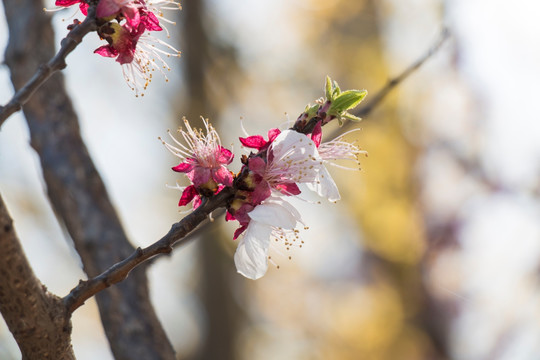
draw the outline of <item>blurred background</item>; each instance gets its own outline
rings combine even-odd
[[[182,215],[177,205],[181,193],[166,187],[182,179],[169,169],[178,162],[156,138],[179,126],[183,115],[200,127],[200,116],[209,117],[227,147],[232,145],[240,155],[241,119],[249,134],[261,134],[296,118],[307,104],[322,96],[325,76],[329,75],[344,88],[368,89],[370,99],[390,80],[423,55],[447,26],[453,36],[356,127],[362,129],[348,137],[369,152],[361,171],[331,170],[343,198],[338,204],[295,202],[310,229],[301,233],[305,245],[288,258],[275,249],[275,264],[261,280],[251,281],[236,273],[232,258],[237,244],[231,239],[235,226],[220,219],[198,231],[193,241],[154,263],[149,272],[153,302],[180,359],[508,359],[540,359],[540,294],[537,281],[540,262],[540,89],[540,5],[537,1],[437,0],[182,0],[183,11],[168,16],[178,22],[169,28],[172,44],[182,51],[182,59],[171,59],[168,84],[157,75],[143,97],[137,99],[124,83],[119,64],[91,53],[102,44],[93,33],[67,59],[66,80],[81,121],[83,136],[134,245],[147,246],[161,237]],[[10,118],[0,130],[0,187],[35,273],[51,291],[63,297],[83,277],[80,261],[65,230],[59,225],[45,195],[38,159],[29,145],[27,127],[20,113]],[[78,359],[112,359],[93,300],[73,315],[73,346]],[[0,359],[19,359],[18,349],[4,323],[0,322]],[[6,66],[0,68],[0,103],[6,103],[13,93]],[[54,14],[58,41],[65,36],[72,8]],[[5,48],[8,35],[4,17],[0,19],[0,48]]]

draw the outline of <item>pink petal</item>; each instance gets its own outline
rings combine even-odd
[[[254,204],[258,204],[260,203],[269,197],[270,197],[271,193],[271,188],[267,181],[261,181],[255,188],[252,194],[252,203]]]
[[[109,17],[109,16],[117,14],[120,10],[120,7],[115,0],[100,0],[96,9],[96,16],[99,18]]]
[[[221,146],[220,153],[220,154],[217,159],[218,162],[222,164],[230,164],[232,161],[234,157],[234,156],[231,151]]]
[[[118,62],[123,65],[124,64],[130,63],[133,61],[134,57],[134,48],[132,49],[127,49],[124,51],[120,52],[116,60]]]
[[[240,234],[241,235],[247,228],[247,225],[248,224],[244,225],[239,228],[235,231],[233,236],[233,240],[236,240]]]
[[[68,7],[75,4],[80,2],[80,0],[56,0],[55,5],[57,6]]]
[[[146,30],[151,31],[161,31],[162,27],[159,25],[159,21],[157,17],[151,12],[143,11],[143,15],[141,18],[140,22],[145,26]]]
[[[80,11],[81,11],[83,15],[87,16],[88,12],[89,5],[87,3],[81,2],[79,6],[80,7]]]
[[[249,223],[250,219],[250,217],[246,214],[248,213],[254,209],[253,205],[248,203],[244,203],[235,213],[235,217],[239,222],[242,225]]]
[[[222,166],[212,172],[212,177],[217,183],[226,185],[227,186],[232,186],[233,178],[232,174],[231,173],[228,169],[223,166]]]
[[[267,161],[268,163],[272,163],[274,160],[274,152],[272,148],[273,147],[270,147],[267,153]]]
[[[268,132],[268,141],[269,143],[273,142],[273,140],[282,132],[279,129],[275,128],[274,129],[270,129]]]
[[[311,137],[312,141],[314,142],[317,148],[319,147],[321,142],[322,136],[322,126],[321,121],[318,121],[313,130]]]
[[[129,6],[124,6],[122,9],[122,13],[125,17],[129,25],[133,28],[138,28],[139,24],[141,23],[141,19],[140,15],[139,10],[136,6],[132,5],[127,5]]]
[[[131,45],[133,49],[135,49],[137,44],[138,39],[143,35],[146,30],[145,26],[141,21],[136,28],[130,29],[127,26],[126,28],[131,38],[130,40],[132,44]]]
[[[172,167],[172,170],[177,172],[186,173],[192,170],[193,170],[194,166],[192,163],[184,162],[174,167]]]
[[[199,207],[201,205],[202,201],[201,197],[199,196],[195,196],[193,202],[193,209],[195,209]]]
[[[259,150],[267,144],[267,143],[261,135],[253,135],[255,136],[250,136],[246,138],[239,137],[240,142],[246,147],[251,148],[253,148]]]
[[[94,50],[94,53],[98,54],[105,57],[114,57],[118,56],[118,51],[111,46],[109,45],[104,45]]]
[[[253,157],[248,160],[248,168],[256,174],[261,175],[261,177],[264,173],[266,168],[266,163],[262,158],[257,156],[258,157]]]
[[[276,186],[276,188],[282,193],[286,195],[297,195],[301,193],[301,192],[296,183],[283,183]]]
[[[180,206],[184,206],[190,203],[197,194],[198,196],[198,192],[195,186],[191,185],[191,186],[186,187],[183,192],[180,200],[178,205]]]
[[[225,220],[228,221],[236,220],[236,218],[231,214],[227,211],[226,213],[226,217]]]
[[[196,166],[192,171],[186,174],[191,181],[193,185],[197,186],[197,187],[202,185],[204,184],[210,179],[211,175],[211,171],[209,168],[205,168],[200,166]]]

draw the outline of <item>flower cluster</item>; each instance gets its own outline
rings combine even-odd
[[[183,118],[186,130],[180,129],[178,131],[184,139],[186,146],[180,142],[169,133],[169,134],[175,145],[162,141],[168,150],[181,159],[180,164],[172,168],[174,171],[186,174],[192,185],[185,187],[177,186],[176,188],[182,190],[182,195],[178,205],[183,206],[193,202],[193,208],[197,208],[201,203],[201,196],[212,196],[221,190],[225,186],[233,186],[233,175],[227,167],[232,161],[234,157],[233,153],[222,146],[217,132],[207,120],[203,118],[202,120],[205,127],[205,132],[201,129],[193,129],[190,125],[187,119]]]
[[[102,56],[114,58],[121,64],[124,78],[129,87],[134,91],[137,96],[143,92],[152,80],[152,73],[157,70],[168,80],[164,70],[170,70],[164,58],[174,56],[180,56],[180,52],[170,45],[150,34],[150,32],[167,30],[160,22],[173,23],[163,17],[163,10],[169,10],[180,9],[180,4],[172,0],[157,0],[153,2],[146,2],[142,0],[100,0],[95,11],[96,21],[100,38],[106,40],[108,44],[100,47],[93,52]],[[87,16],[89,5],[83,0],[56,0],[56,6],[67,7],[78,4],[83,15]]]
[[[284,130],[272,129],[268,131],[267,138],[257,135],[240,138],[241,145],[252,150],[248,155],[242,155],[242,167],[235,176],[227,167],[232,161],[234,155],[222,146],[218,134],[208,121],[203,119],[205,130],[194,130],[184,118],[186,130],[180,130],[185,145],[173,138],[175,145],[164,143],[167,148],[181,159],[181,163],[171,169],[186,174],[192,185],[180,188],[183,192],[179,204],[183,206],[193,201],[193,208],[200,206],[202,197],[212,197],[226,187],[231,187],[234,193],[227,205],[226,221],[236,220],[240,224],[232,239],[240,238],[234,258],[238,272],[250,279],[258,279],[266,273],[269,259],[268,252],[272,240],[282,242],[287,250],[297,244],[302,247],[298,227],[305,226],[299,212],[285,199],[301,194],[301,185],[332,202],[340,199],[339,191],[325,165],[344,166],[334,164],[334,160],[352,160],[358,165],[358,156],[366,153],[354,145],[343,140],[343,135],[329,142],[322,142],[322,126],[335,119],[352,118],[346,111],[355,107],[366,95],[365,91],[351,90],[342,93],[337,85],[327,79],[327,97],[314,106],[308,106],[298,119],[292,128]]]

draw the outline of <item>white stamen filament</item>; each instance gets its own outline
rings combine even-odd
[[[138,40],[132,63],[123,64],[122,67],[124,78],[129,87],[134,91],[138,97],[140,89],[145,90],[152,79],[152,72],[158,69],[168,83],[168,78],[161,68],[170,69],[166,62],[162,58],[160,54],[177,57],[180,57],[180,52],[170,45],[159,39],[147,34],[143,34]],[[169,52],[155,47],[155,44],[161,45],[175,53]],[[140,96],[144,96],[143,92]]]
[[[319,154],[324,162],[335,167],[347,170],[358,170],[356,168],[337,164],[331,161],[340,160],[348,160],[355,161],[357,165],[361,165],[358,159],[359,155],[367,155],[367,151],[362,150],[352,143],[343,140],[344,136],[353,132],[359,131],[361,129],[355,129],[347,132],[330,141],[323,143],[319,146]]]
[[[162,142],[171,153],[178,157],[183,161],[189,158],[194,159],[200,166],[208,168],[218,168],[224,165],[217,160],[218,154],[221,154],[222,148],[220,139],[218,133],[206,119],[201,118],[205,126],[205,130],[192,128],[187,119],[183,119],[186,130],[179,129],[178,131],[182,136],[187,146],[178,141],[168,130],[168,134],[177,146],[167,143],[160,138]]]

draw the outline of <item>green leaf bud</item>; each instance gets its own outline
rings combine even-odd
[[[346,90],[338,95],[333,101],[329,113],[337,115],[341,115],[342,112],[355,108],[365,97],[367,94],[367,90]]]

